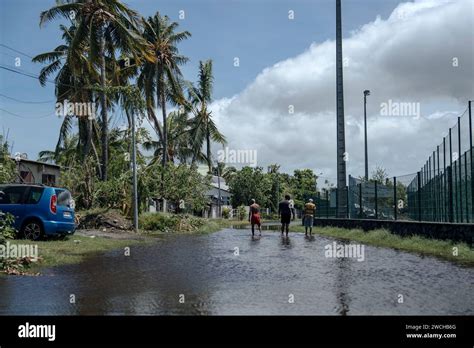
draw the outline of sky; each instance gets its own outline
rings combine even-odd
[[[289,172],[299,168],[309,168],[334,182],[336,164],[335,79],[335,2],[331,0],[176,0],[172,1],[128,0],[127,4],[146,17],[159,11],[179,23],[181,29],[191,31],[192,37],[179,45],[180,52],[191,59],[182,70],[186,80],[196,81],[199,60],[212,59],[215,79],[212,108],[212,116],[228,140],[227,151],[253,151],[261,167],[277,162],[283,171]],[[469,100],[473,100],[474,54],[473,33],[474,4],[469,0],[422,0],[411,2],[388,0],[342,0],[345,111],[346,127],[347,172],[354,176],[363,175],[364,166],[363,119],[363,90],[370,89],[367,112],[368,120],[369,167],[371,172],[378,166],[384,167],[390,176],[416,173],[465,109]],[[54,148],[62,119],[54,115],[54,86],[41,87],[37,80],[0,69],[0,130],[13,145],[13,152],[26,152],[29,158],[36,159],[39,151]],[[42,65],[32,63],[29,57],[52,49],[61,43],[58,27],[60,20],[39,28],[39,13],[55,4],[53,0],[0,0],[0,61],[2,66],[37,75]],[[120,126],[126,121],[118,110],[111,125]],[[403,105],[414,106],[407,112],[399,116],[394,108]],[[21,59],[20,66],[15,66],[17,57]],[[221,148],[215,145],[214,154]]]

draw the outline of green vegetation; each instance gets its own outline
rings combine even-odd
[[[123,239],[104,238],[98,237],[95,238],[79,236],[73,236],[65,240],[52,240],[35,242],[24,240],[11,240],[9,244],[29,244],[38,245],[39,262],[28,263],[28,267],[25,270],[27,274],[34,274],[38,272],[43,268],[69,264],[79,263],[89,256],[114,249],[120,249],[150,242],[146,240],[130,239],[123,240]]]
[[[390,248],[427,255],[435,256],[444,259],[471,266],[474,266],[474,250],[465,243],[456,243],[449,241],[430,239],[418,236],[403,237],[393,234],[386,230],[382,229],[365,232],[359,229],[349,229],[330,227],[323,228],[317,227],[313,229],[313,233],[330,237],[361,242],[370,245]],[[290,226],[290,231],[300,232],[304,232],[304,226]],[[454,248],[457,248],[457,256],[453,254]]]
[[[241,223],[232,220],[224,219],[205,219],[186,214],[175,214],[153,213],[146,213],[141,215],[139,220],[141,228],[145,234],[158,235],[166,233],[197,234],[205,234],[219,231],[220,229]]]
[[[233,206],[248,205],[252,198],[256,199],[257,203],[263,207],[268,207],[274,212],[278,210],[278,203],[286,193],[290,194],[294,201],[296,209],[302,209],[308,198],[316,196],[317,192],[316,187],[316,181],[317,177],[312,170],[308,169],[294,171],[293,175],[279,172],[279,166],[275,164],[268,166],[266,173],[262,167],[244,167],[240,170],[229,170],[225,176],[230,189],[233,194],[232,199]]]
[[[10,159],[9,152],[9,144],[7,140],[0,134],[0,183],[10,182],[14,179],[15,175],[15,166],[14,162]]]

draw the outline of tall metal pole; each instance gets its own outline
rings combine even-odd
[[[366,90],[362,93],[364,93],[364,134],[365,154],[365,179],[368,183],[369,176],[368,171],[368,152],[367,133],[367,123],[366,108],[366,104],[367,96],[371,94],[369,90]]]
[[[137,179],[136,150],[135,127],[135,115],[133,111],[131,115],[132,131],[132,170],[133,180],[132,178],[133,184],[133,222],[134,230],[138,232],[138,204],[137,183]]]
[[[343,92],[343,79],[342,44],[342,32],[341,9],[341,0],[336,0],[336,84],[337,106],[337,190],[337,195],[339,196],[337,200],[337,217],[346,218],[346,200],[344,196],[346,193],[346,188],[345,137],[344,103]]]

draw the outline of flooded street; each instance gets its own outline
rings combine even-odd
[[[412,315],[474,314],[474,269],[461,267],[449,262],[388,249],[365,246],[365,259],[361,262],[354,258],[325,258],[325,246],[332,243],[333,239],[317,236],[312,240],[305,239],[303,234],[291,232],[289,242],[281,238],[278,232],[265,231],[260,240],[251,240],[249,229],[226,229],[213,234],[198,236],[175,235],[163,238],[150,245],[133,247],[128,257],[120,250],[92,257],[80,264],[47,269],[38,277],[0,277],[0,314],[27,315],[31,314],[46,315],[242,315],[331,315],[395,314]],[[75,295],[76,303],[70,304],[70,295]],[[403,303],[399,303],[399,295],[403,295]]]

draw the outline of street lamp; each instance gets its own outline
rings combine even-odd
[[[367,136],[367,125],[366,108],[366,104],[367,96],[371,95],[369,90],[364,90],[363,95],[364,93],[364,129],[365,149],[365,180],[368,181],[368,155]]]

